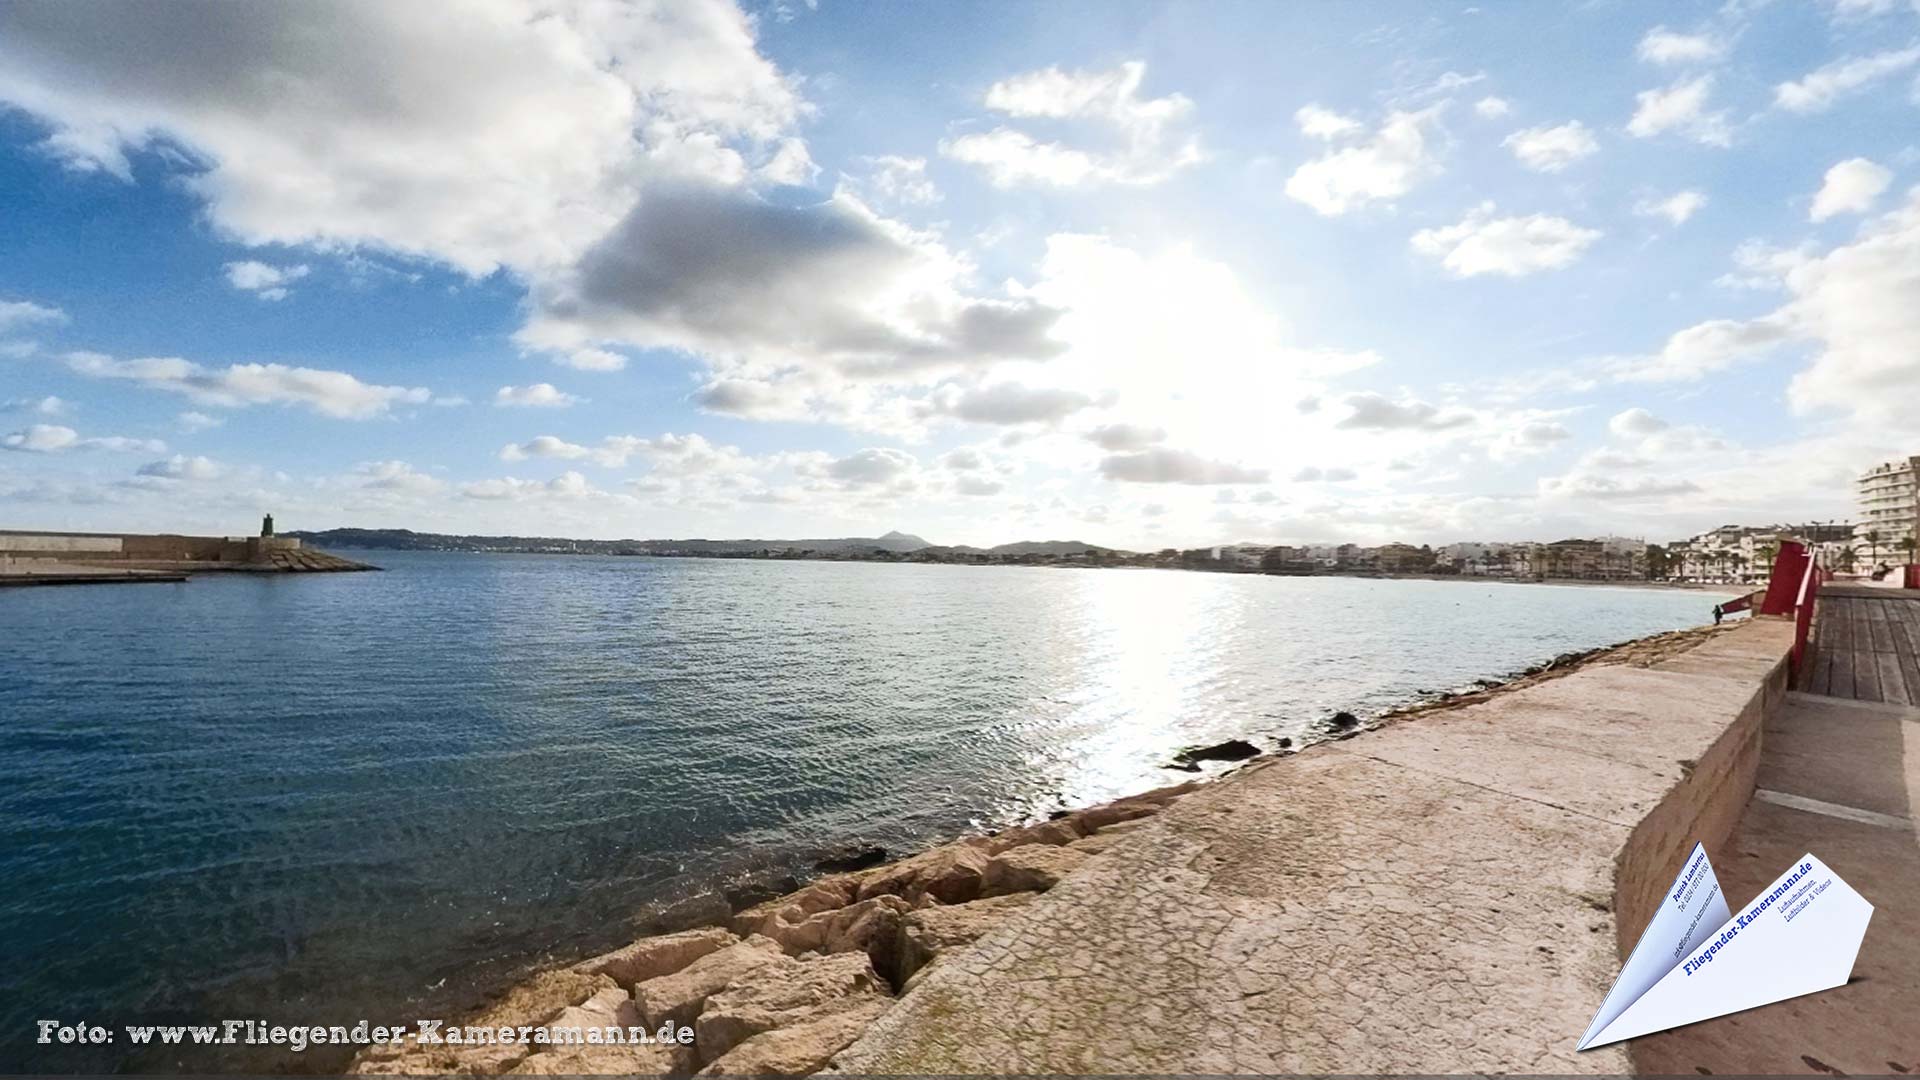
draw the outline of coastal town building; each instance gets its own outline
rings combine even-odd
[[[1431,571],[1434,565],[1434,557],[1431,550],[1403,543],[1389,543],[1373,550],[1372,557],[1375,566],[1381,571],[1387,573],[1423,573]]]
[[[1883,562],[1903,563],[1915,561],[1916,540],[1920,540],[1920,454],[1874,466],[1859,477],[1856,486],[1861,517],[1856,527],[1855,547],[1858,554],[1875,566]]]

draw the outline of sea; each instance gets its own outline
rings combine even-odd
[[[1103,569],[358,551],[384,573],[265,576],[208,573],[187,583],[0,589],[0,1072],[327,1071],[343,1064],[338,1052],[131,1045],[38,1043],[39,1020],[106,1027],[248,1019],[316,1025],[448,1017],[536,967],[592,955],[655,927],[695,922],[826,857],[874,845],[892,854],[1190,778],[1166,767],[1181,748],[1241,737],[1265,749],[1326,739],[1337,711],[1367,717],[1575,651],[1708,622],[1719,594],[1661,589]]]

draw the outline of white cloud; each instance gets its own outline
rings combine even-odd
[[[286,267],[279,267],[253,260],[226,263],[224,269],[227,280],[232,287],[253,294],[262,300],[275,301],[283,299],[290,295],[289,284],[308,275],[310,268],[303,264]]]
[[[1475,113],[1483,119],[1502,119],[1511,113],[1511,104],[1506,100],[1496,96],[1487,96],[1476,102],[1474,106]]]
[[[1866,56],[1846,57],[1823,66],[1798,80],[1778,84],[1775,89],[1775,105],[1793,112],[1806,113],[1822,111],[1832,106],[1838,99],[1879,79],[1905,70],[1920,62],[1920,44],[1886,51]]]
[[[188,433],[194,433],[220,426],[224,421],[201,412],[189,410],[181,412],[176,416],[176,421],[182,430]]]
[[[1031,184],[1074,186],[1090,182],[1142,185],[1156,184],[1203,159],[1198,138],[1185,128],[1193,110],[1193,101],[1178,93],[1159,98],[1142,98],[1139,91],[1147,70],[1141,61],[1130,61],[1107,71],[1067,71],[1054,66],[993,83],[984,98],[988,109],[1016,119],[1076,123],[1121,144],[1116,148],[1091,151],[1035,137],[1022,130],[1003,126],[942,141],[939,148],[944,156],[983,168],[994,185],[1002,188]]]
[[[56,324],[65,322],[67,318],[64,312],[57,308],[38,304],[30,301],[0,301],[0,332],[13,331],[33,324],[50,323]]]
[[[1616,414],[1609,421],[1609,429],[1613,434],[1623,437],[1645,437],[1668,429],[1671,425],[1642,407],[1633,407]]]
[[[942,196],[927,174],[926,158],[882,155],[861,159],[871,167],[868,175],[858,182],[861,190],[873,199],[894,204],[925,205],[939,202]]]
[[[1540,126],[1516,131],[1505,139],[1502,145],[1510,149],[1516,158],[1528,168],[1542,172],[1557,172],[1598,152],[1599,146],[1591,131],[1577,120],[1552,127]]]
[[[1636,110],[1627,127],[1629,134],[1645,138],[1672,132],[1706,145],[1724,147],[1731,144],[1731,132],[1724,110],[1709,112],[1707,107],[1715,82],[1713,74],[1705,74],[1688,79],[1682,79],[1667,87],[1640,92],[1636,96]]]
[[[0,437],[0,449],[37,453],[51,453],[69,450],[99,450],[118,452],[162,453],[167,449],[163,441],[120,436],[82,437],[72,428],[60,425],[36,424]]]
[[[954,480],[953,487],[957,494],[980,497],[999,494],[1006,489],[1005,483],[989,477],[973,475],[963,475]]]
[[[1628,380],[1695,380],[1794,343],[1812,346],[1813,356],[1791,381],[1784,398],[1796,412],[1832,410],[1849,417],[1864,430],[1920,436],[1920,411],[1911,406],[1920,396],[1920,257],[1920,194],[1917,190],[1902,206],[1869,222],[1857,237],[1822,254],[1806,253],[1774,264],[1789,299],[1775,311],[1750,320],[1712,319],[1674,334],[1659,355],[1624,365],[1616,374]]]
[[[215,370],[178,358],[145,358],[121,361],[95,353],[72,353],[66,359],[73,371],[92,377],[132,381],[151,388],[184,394],[207,404],[234,407],[262,404],[298,404],[326,416],[349,419],[365,419],[386,414],[397,404],[425,404],[432,396],[426,389],[368,384],[345,372],[270,364],[238,364]]]
[[[508,385],[499,388],[494,397],[494,405],[502,407],[566,408],[579,403],[584,399],[561,391],[549,383],[537,383],[522,387]]]
[[[1367,391],[1348,395],[1343,401],[1350,413],[1334,426],[1340,428],[1379,431],[1405,430],[1442,431],[1465,427],[1475,423],[1472,414],[1457,410],[1448,410],[1413,398],[1396,402],[1376,392]]]
[[[1416,112],[1396,111],[1390,114],[1377,132],[1363,142],[1342,146],[1298,167],[1285,184],[1285,194],[1325,216],[1338,216],[1376,202],[1390,202],[1408,193],[1417,184],[1441,171],[1434,142],[1438,137],[1438,118],[1443,104]]]
[[[366,247],[435,258],[478,276],[504,264],[524,269],[564,265],[627,212],[644,176],[693,171],[734,181],[746,177],[745,156],[776,146],[806,109],[790,81],[756,52],[750,19],[730,3],[646,0],[630,5],[512,0],[448,7],[347,0],[325,5],[158,8],[142,4],[38,5],[13,11],[0,50],[0,96],[54,128],[45,146],[71,166],[131,179],[130,154],[169,140],[198,159],[186,185],[206,202],[213,224],[242,243]]]
[[[1162,484],[1207,485],[1264,483],[1269,477],[1269,470],[1249,468],[1166,447],[1155,447],[1137,452],[1108,456],[1100,462],[1100,473],[1108,479],[1125,482]]]
[[[1566,267],[1578,259],[1590,245],[1603,235],[1599,230],[1585,228],[1558,217],[1540,214],[1517,217],[1495,217],[1492,203],[1484,203],[1456,225],[1419,230],[1409,241],[1416,252],[1440,260],[1443,266],[1458,278],[1489,274],[1514,277]]]
[[[525,442],[505,445],[498,455],[501,460],[513,462],[535,457],[544,458],[579,459],[590,456],[595,452],[587,446],[568,442],[553,435],[539,435]]]
[[[772,183],[793,186],[806,186],[812,184],[820,170],[814,163],[804,141],[799,138],[790,136],[780,140],[772,157],[755,171],[758,177]]]
[[[592,347],[581,347],[554,353],[553,359],[564,366],[586,371],[607,372],[623,370],[627,363],[627,357],[607,349]]]
[[[1659,64],[1683,64],[1712,62],[1724,58],[1728,50],[1728,43],[1707,33],[1685,34],[1671,30],[1664,26],[1656,26],[1641,39],[1636,52],[1641,60]]]
[[[1675,226],[1683,224],[1708,203],[1707,197],[1702,191],[1684,190],[1663,198],[1642,198],[1634,204],[1634,213],[1643,216],[1664,218]]]
[[[71,405],[57,396],[50,395],[37,398],[12,398],[0,403],[0,412],[30,412],[45,416],[61,416],[71,411]]]
[[[918,470],[917,458],[907,452],[890,448],[867,448],[850,455],[803,470],[803,474],[824,477],[850,488],[895,487],[910,483]]]
[[[932,411],[974,423],[1008,425],[1052,423],[1093,404],[1093,399],[1085,393],[1054,387],[1036,387],[1013,382],[1002,382],[962,389],[946,388],[935,396],[931,404]]]
[[[1507,434],[1499,445],[1501,452],[1508,455],[1540,453],[1572,438],[1572,433],[1565,425],[1549,420],[1531,420],[1522,423]]]
[[[1865,158],[1853,158],[1834,165],[1825,174],[1822,186],[1814,198],[1809,213],[1809,219],[1814,222],[1821,222],[1840,214],[1866,212],[1891,184],[1891,171]]]
[[[1703,489],[1691,480],[1648,477],[1624,479],[1590,474],[1577,474],[1565,477],[1545,477],[1538,484],[1542,497],[1576,500],[1637,503],[1658,502],[1676,496],[1699,494]]]
[[[440,479],[417,470],[407,462],[399,460],[364,462],[355,468],[354,473],[358,486],[368,490],[397,492],[411,494],[429,494],[438,492],[446,486]]]
[[[136,475],[146,477],[200,481],[216,479],[226,471],[214,461],[204,456],[188,456],[176,454],[169,458],[152,462],[139,468]]]
[[[458,490],[462,496],[469,499],[493,501],[523,501],[574,500],[592,497],[605,497],[606,493],[592,487],[583,474],[570,470],[548,481],[539,481],[508,477],[479,481],[461,485]]]
[[[1363,130],[1363,125],[1356,119],[1311,103],[1296,110],[1295,119],[1302,133],[1315,138],[1330,139],[1357,133]]]
[[[1166,439],[1168,433],[1162,428],[1138,424],[1114,423],[1098,427],[1086,433],[1086,438],[1102,449],[1112,452],[1136,451],[1143,450]]]
[[[1331,467],[1305,466],[1295,471],[1290,478],[1295,483],[1338,483],[1347,482],[1357,479],[1358,475],[1355,470],[1344,467]]]
[[[655,473],[683,475],[708,472],[743,471],[753,467],[753,461],[735,447],[714,444],[698,434],[681,435],[666,433],[656,438],[627,435],[611,435],[590,446],[570,442],[553,435],[541,435],[522,443],[508,444],[498,455],[501,460],[513,462],[536,458],[571,460],[590,459],[602,466],[613,468],[625,467],[635,456],[650,462]]]
[[[1655,382],[1696,380],[1729,367],[1742,360],[1792,340],[1792,328],[1785,319],[1768,318],[1744,322],[1724,319],[1709,320],[1673,334],[1658,355],[1642,359],[1631,359],[1614,365],[1614,375],[1622,380]]]

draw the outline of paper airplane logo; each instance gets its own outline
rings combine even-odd
[[[1736,914],[1730,912],[1703,846],[1695,846],[1579,1043],[1580,1051],[1842,985],[1847,981],[1874,908],[1814,855],[1806,854]]]

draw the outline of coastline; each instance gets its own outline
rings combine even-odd
[[[995,831],[965,835],[896,859],[874,849],[850,851],[840,863],[822,859],[818,878],[782,881],[778,896],[763,882],[729,895],[731,911],[674,904],[655,913],[653,932],[613,951],[540,968],[500,988],[456,1022],[481,1027],[685,1023],[698,1034],[693,1046],[565,1047],[422,1045],[379,1046],[356,1055],[349,1071],[363,1074],[476,1072],[802,1075],[816,1071],[859,1036],[929,969],[959,952],[1098,853],[1194,791],[1227,783],[1315,746],[1482,702],[1597,666],[1652,667],[1745,624],[1739,622],[1662,633],[1562,656],[1468,691],[1444,694],[1329,730],[1323,739],[1245,758],[1215,773]]]

